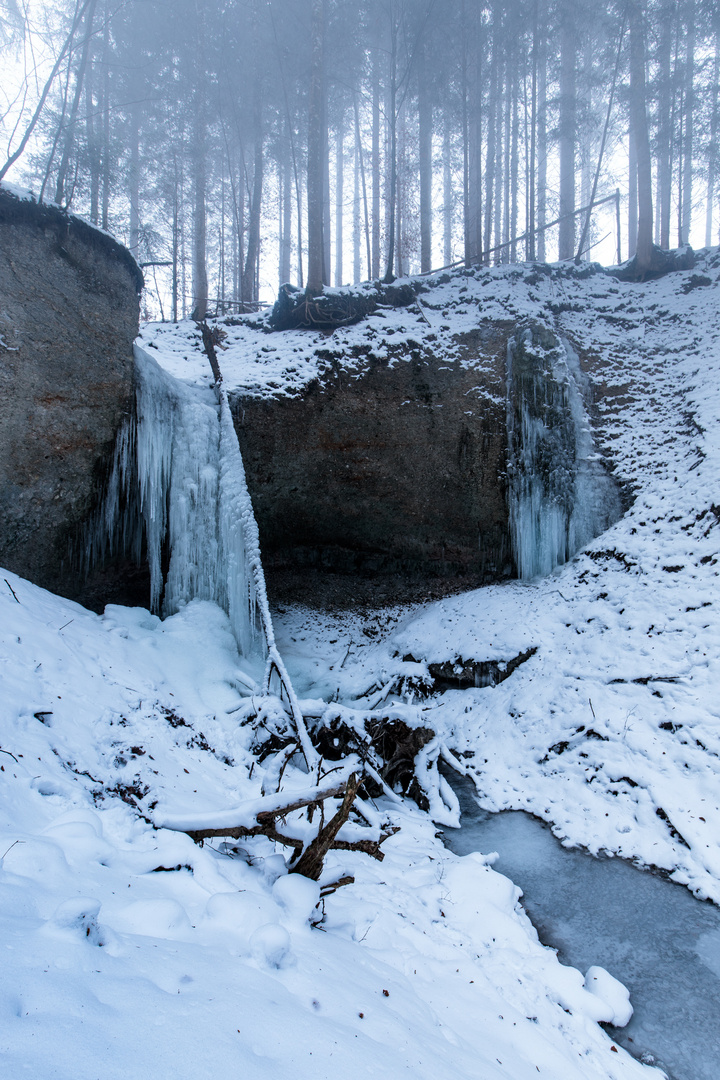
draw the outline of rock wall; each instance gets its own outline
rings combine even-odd
[[[60,210],[18,198],[6,189],[0,189],[0,564],[51,590],[70,596],[80,595],[80,583],[73,578],[68,557],[69,542],[90,509],[119,424],[131,406],[133,382],[132,343],[137,334],[142,276],[130,254],[112,238]]]
[[[277,596],[304,600],[330,589],[329,601],[404,599],[417,583],[420,595],[438,593],[508,576],[512,573],[505,480],[507,457],[505,356],[509,326],[494,324],[445,343],[440,359],[424,348],[403,347],[389,364],[368,353],[359,358],[357,368],[329,360],[324,374],[300,397],[263,399],[236,396],[232,405],[259,529],[268,581]],[[346,584],[349,576],[355,577],[355,591]]]

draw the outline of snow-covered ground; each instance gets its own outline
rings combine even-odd
[[[381,799],[380,819],[402,829],[385,842],[382,864],[360,853],[331,852],[321,885],[350,872],[356,879],[315,906],[316,888],[286,874],[284,859],[264,837],[198,846],[183,834],[152,826],[165,815],[221,810],[258,796],[274,762],[256,763],[242,715],[249,681],[225,615],[210,601],[193,601],[162,623],[144,610],[109,607],[101,618],[3,571],[0,582],[0,888],[4,961],[0,989],[0,1060],[5,1075],[81,1080],[135,1074],[166,1077],[354,1077],[613,1078],[657,1075],[619,1050],[599,1027],[623,997],[615,984],[565,968],[541,945],[518,903],[518,890],[480,855],[458,858],[443,848],[432,821],[414,806]],[[702,896],[720,900],[720,832],[717,584],[720,391],[719,258],[712,252],[695,269],[640,286],[572,270],[547,275],[512,266],[453,278],[422,295],[422,311],[386,311],[330,337],[302,332],[266,336],[250,323],[232,328],[221,361],[229,391],[297,393],[327,361],[327,353],[370,343],[394,356],[410,338],[425,348],[487,320],[543,317],[598,359],[593,376],[611,389],[600,417],[600,439],[636,500],[623,519],[549,579],[491,587],[409,611],[329,616],[293,608],[276,621],[277,641],[301,697],[352,703],[386,686],[468,764],[484,806],[526,808],[549,821],[566,842],[664,867]],[[411,684],[430,662],[510,659],[533,647],[537,651],[499,685],[412,699]],[[145,328],[141,341],[170,372],[193,386],[209,382],[193,326]],[[307,775],[290,765],[283,775],[287,793],[307,785]]]
[[[382,864],[358,853],[334,852],[327,862],[326,881],[350,872],[357,879],[315,906],[317,886],[286,873],[284,860],[264,838],[250,839],[228,852],[219,841],[199,848],[186,835],[150,826],[153,813],[222,809],[259,794],[265,769],[251,764],[249,727],[238,726],[238,659],[228,621],[215,605],[197,600],[163,623],[143,610],[109,607],[102,618],[5,572],[0,600],[2,635],[2,726],[0,910],[4,948],[0,994],[2,1075],[86,1080],[144,1073],[155,1078],[376,1076],[546,1078],[639,1077],[645,1068],[614,1049],[594,1020],[607,1018],[609,1005],[584,989],[582,974],[559,965],[553,952],[542,947],[517,901],[518,890],[477,856],[458,858],[445,851],[430,820],[413,806],[381,805],[383,816],[402,830],[386,843]],[[285,773],[285,791],[307,782],[302,772]]]

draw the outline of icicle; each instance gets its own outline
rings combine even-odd
[[[523,579],[548,574],[620,517],[621,507],[617,490],[597,455],[581,389],[583,377],[576,352],[547,327],[534,323],[521,327],[508,344],[508,409],[509,475],[508,498],[511,536],[519,576]]]
[[[255,593],[249,585],[241,524],[231,525],[237,508],[231,497],[232,447],[222,438],[217,406],[212,396],[190,388],[165,373],[147,352],[135,347],[135,411],[118,436],[102,504],[88,528],[85,549],[86,570],[120,552],[140,563],[144,547],[150,573],[150,609],[166,616],[177,612],[184,603],[196,598],[216,601],[229,615],[242,654],[265,653],[265,642],[255,612]],[[221,483],[231,505],[223,506]],[[233,451],[242,469],[237,439]]]
[[[119,434],[103,502],[88,530],[85,559],[88,569],[120,551],[140,562],[144,541],[151,580],[150,609],[166,616],[176,612],[193,598],[213,600],[227,612],[241,655],[264,658],[263,694],[269,693],[275,675],[287,699],[308,767],[317,760],[295,692],[276,646],[259,547],[259,537],[227,394],[220,382],[215,386],[220,409],[212,396],[186,386],[166,373],[145,350],[135,347],[136,394],[135,413]],[[163,575],[163,559],[169,564]]]

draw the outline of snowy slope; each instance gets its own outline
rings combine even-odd
[[[429,606],[415,614],[382,618],[372,629],[377,644],[353,649],[336,686],[322,661],[332,637],[344,645],[343,628],[331,620],[312,648],[309,620],[296,613],[289,620],[285,645],[295,650],[302,635],[304,657],[294,666],[299,678],[315,664],[317,686],[348,696],[412,671],[401,659],[408,654],[420,662],[507,660],[535,647],[536,653],[499,686],[446,693],[423,704],[423,720],[458,750],[475,754],[470,763],[484,806],[490,809],[523,808],[551,822],[558,836],[596,852],[602,850],[666,869],[701,896],[720,901],[720,712],[716,689],[720,672],[720,641],[718,576],[720,501],[720,256],[710,251],[694,269],[643,285],[563,270],[528,287],[516,267],[481,273],[474,290],[485,289],[474,318],[529,315],[548,317],[580,347],[598,357],[591,376],[604,390],[599,421],[601,442],[635,501],[623,519],[565,566],[544,580],[490,587]],[[452,307],[448,298],[446,323],[466,328],[470,303]]]
[[[403,826],[384,846],[382,864],[356,853],[332,853],[324,881],[351,872],[356,879],[314,910],[315,892],[285,873],[284,860],[263,837],[225,848],[151,826],[154,815],[221,810],[258,795],[273,763],[253,764],[250,729],[240,723],[248,680],[225,615],[210,601],[194,601],[162,623],[144,610],[109,607],[101,618],[4,572],[0,577],[0,887],[5,961],[0,986],[0,1062],[5,1075],[66,1078],[125,1077],[138,1071],[162,1077],[390,1077],[576,1078],[657,1075],[616,1049],[595,1022],[608,1016],[608,1005],[583,989],[583,978],[540,945],[511,884],[479,856],[457,858],[444,849],[429,818],[412,806],[379,803],[382,819]],[[664,866],[702,895],[720,896],[718,763],[717,501],[719,392],[718,259],[710,254],[697,269],[642,286],[560,270],[549,276],[513,266],[450,279],[422,294],[423,313],[390,310],[334,335],[267,335],[251,324],[231,328],[222,364],[230,391],[297,393],[327,361],[315,351],[369,344],[395,355],[409,338],[425,347],[486,320],[544,317],[598,357],[593,377],[611,388],[599,425],[619,477],[634,487],[635,504],[619,523],[548,580],[487,588],[414,610],[331,617],[294,609],[277,622],[277,638],[301,696],[365,703],[384,685],[400,703],[413,699],[422,717],[471,767],[484,805],[526,807],[548,820],[566,841]],[[412,698],[428,663],[462,659],[507,661],[534,646],[538,650],[500,685]],[[168,370],[193,386],[209,382],[193,326],[145,328],[142,341]],[[308,782],[292,767],[285,772],[286,791]]]
[[[396,804],[379,809],[403,830],[387,842],[383,864],[356,853],[335,853],[327,868],[328,879],[350,870],[357,880],[324,901],[325,919],[315,929],[317,887],[301,878],[288,878],[283,859],[263,837],[228,851],[218,843],[199,847],[183,834],[153,829],[147,818],[155,811],[222,808],[259,793],[264,769],[250,770],[249,731],[237,724],[239,662],[228,621],[214,604],[197,600],[163,623],[140,609],[109,608],[101,618],[6,573],[0,595],[1,657],[3,680],[0,797],[0,918],[5,949],[0,992],[2,1075],[52,1078],[121,1078],[141,1071],[155,1078],[379,1076],[531,1078],[640,1077],[646,1069],[617,1051],[594,1021],[608,1015],[608,1006],[583,989],[582,975],[558,964],[553,951],[543,948],[517,902],[518,890],[477,856],[457,859],[442,848],[426,815]],[[304,779],[292,770],[285,775],[287,791]]]
[[[251,324],[234,328],[224,362],[231,384],[246,391],[293,393],[322,366],[324,355],[368,344],[393,351],[399,338],[434,350],[457,334],[492,320],[542,319],[569,338],[583,355],[599,400],[597,424],[600,445],[634,502],[621,521],[547,580],[493,587],[431,605],[390,632],[395,620],[386,615],[372,630],[382,641],[372,647],[357,621],[330,620],[319,630],[317,619],[291,614],[283,644],[296,652],[295,677],[306,682],[303,692],[350,699],[411,671],[400,660],[408,653],[420,662],[507,660],[533,647],[537,653],[497,688],[447,693],[425,704],[424,720],[459,750],[473,751],[479,793],[488,808],[525,808],[552,822],[558,835],[593,851],[605,850],[667,869],[700,895],[720,900],[720,796],[718,778],[720,719],[716,691],[719,658],[718,589],[720,435],[720,254],[714,249],[699,255],[695,268],[646,283],[621,282],[590,267],[555,267],[551,273],[515,265],[428,280],[421,307],[432,327],[414,310],[389,311],[329,337],[260,334]],[[190,352],[187,328],[148,328],[166,365],[193,381],[204,378],[201,357]],[[357,640],[341,673],[336,670],[350,642]],[[395,331],[380,342],[379,324]],[[189,359],[178,361],[180,340]],[[296,349],[307,346],[301,363]]]

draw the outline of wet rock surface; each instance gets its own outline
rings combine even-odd
[[[126,250],[109,237],[57,209],[19,200],[7,191],[0,191],[0,523],[0,564],[51,590],[73,597],[79,596],[80,582],[70,574],[69,542],[90,508],[119,424],[130,407],[133,387],[132,343],[138,330],[140,272]]]

